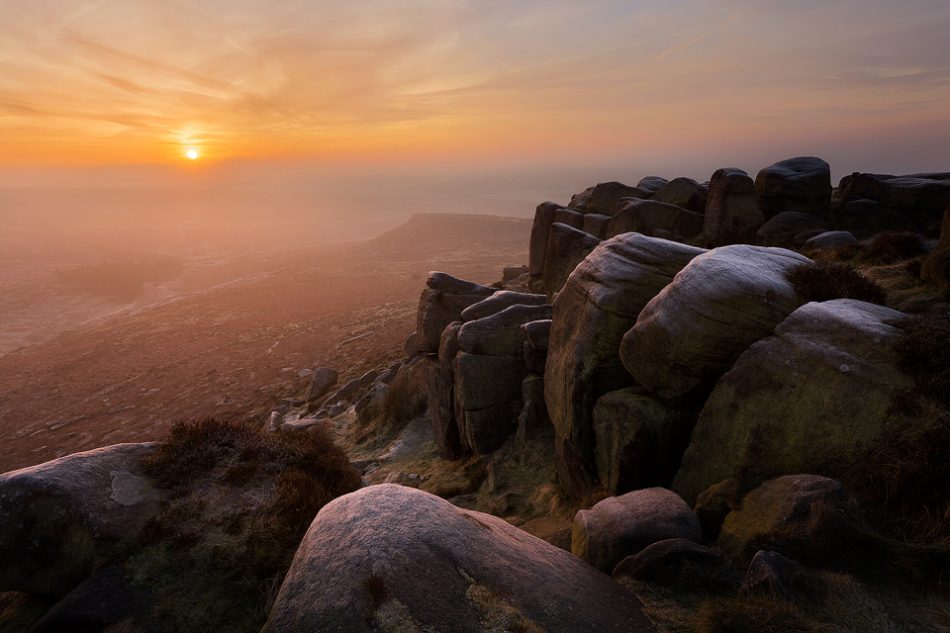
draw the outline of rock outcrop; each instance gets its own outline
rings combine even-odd
[[[788,270],[811,261],[804,256],[785,250],[743,245],[733,245],[718,248],[698,256],[686,265],[670,284],[644,307],[635,324],[623,337],[620,353],[624,365],[640,385],[661,399],[677,399],[708,388],[725,372],[748,346],[767,335],[798,306],[798,299],[794,289],[784,276]]]
[[[545,264],[541,279],[541,287],[550,299],[554,297],[561,289],[576,266],[592,251],[601,243],[600,239],[588,233],[561,223],[556,223],[551,226],[546,249]]]
[[[0,475],[0,591],[16,591],[38,594],[64,594],[84,579],[98,566],[114,557],[159,510],[163,496],[142,472],[142,459],[153,452],[155,444],[145,443],[116,445],[66,456],[46,463]]]
[[[581,491],[590,487],[594,480],[594,441],[592,429],[592,412],[597,399],[605,393],[633,384],[621,363],[618,348],[622,336],[636,320],[642,308],[694,257],[702,253],[702,249],[632,233],[610,238],[592,252],[573,272],[554,304],[545,377],[545,399],[556,433],[559,472],[563,483],[571,490]]]
[[[672,204],[661,202],[654,198],[649,200],[634,199],[627,201],[610,221],[606,232],[611,236],[629,232],[637,232],[652,236],[658,231],[664,231],[685,239],[693,238],[702,231],[704,220],[703,215]]]
[[[842,206],[857,200],[873,200],[891,212],[907,218],[919,228],[925,228],[939,221],[941,214],[950,202],[950,181],[945,174],[914,174],[906,176],[894,176],[877,174],[855,173],[842,179],[839,185],[836,206]]]
[[[798,157],[781,161],[761,170],[756,178],[755,187],[757,198],[757,205],[767,220],[782,212],[798,212],[821,216],[827,215],[830,210],[832,189],[829,165],[824,160],[814,157]]]
[[[443,330],[453,321],[459,319],[462,311],[466,308],[493,294],[496,289],[458,279],[441,272],[431,272],[427,278],[426,287],[420,298],[417,319],[417,333],[416,348],[421,352],[430,353],[437,352]]]
[[[774,476],[806,472],[833,477],[845,476],[852,464],[861,463],[868,452],[903,423],[894,401],[913,387],[913,380],[899,370],[894,349],[903,332],[893,324],[904,316],[893,309],[854,300],[844,299],[808,304],[795,311],[775,329],[775,333],[753,344],[719,381],[702,410],[672,488],[691,502],[702,489],[735,476],[745,490]]]
[[[709,190],[690,178],[679,177],[670,181],[656,192],[650,199],[671,205],[700,214],[704,212],[709,194]]]
[[[492,516],[460,509],[434,495],[394,485],[368,487],[335,500],[324,507],[303,539],[264,628],[264,633],[303,633],[330,630],[342,633],[370,633],[374,631],[455,631],[461,633],[481,633],[487,630],[518,631],[636,633],[656,630],[643,615],[638,600],[608,577],[567,553]]]

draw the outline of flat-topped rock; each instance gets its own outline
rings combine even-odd
[[[461,312],[461,321],[472,321],[495,314],[513,305],[536,306],[547,304],[547,299],[545,295],[502,290],[495,292],[490,296],[469,307]]]
[[[417,314],[417,327],[416,350],[423,353],[437,353],[442,332],[449,323],[459,319],[464,309],[492,295],[497,289],[462,280],[440,272],[430,272],[426,282],[426,287],[421,294]]]

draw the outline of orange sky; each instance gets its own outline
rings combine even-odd
[[[883,168],[899,171],[926,158],[934,169],[948,168],[950,137],[950,3],[939,1],[844,0],[839,2],[714,0],[616,2],[411,0],[358,2],[223,0],[0,0],[0,167],[159,163],[187,166],[184,151],[195,147],[206,164],[230,160],[400,163],[445,160],[548,162],[579,162],[612,156],[735,157],[835,152],[857,165],[873,151]]]

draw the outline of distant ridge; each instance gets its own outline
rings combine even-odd
[[[481,245],[508,248],[522,248],[529,238],[532,223],[531,219],[475,214],[454,214],[425,213],[414,215],[405,223],[369,241],[367,247],[376,252],[396,252],[411,248],[418,248],[431,250],[452,249]]]

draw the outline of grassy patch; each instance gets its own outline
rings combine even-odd
[[[822,301],[846,298],[884,305],[886,301],[885,292],[880,286],[849,264],[837,262],[817,262],[796,267],[787,273],[787,278],[794,288],[801,302]]]
[[[926,253],[926,249],[918,234],[908,232],[890,232],[877,235],[867,246],[860,251],[857,258],[860,263],[877,264],[889,264],[914,258]]]
[[[145,462],[146,473],[171,493],[160,515],[146,526],[135,554],[125,566],[134,583],[154,595],[154,608],[137,623],[143,631],[202,630],[239,633],[259,631],[300,540],[320,508],[335,497],[355,490],[362,482],[345,455],[320,427],[304,433],[262,433],[247,427],[209,419],[175,426],[166,442]]]

